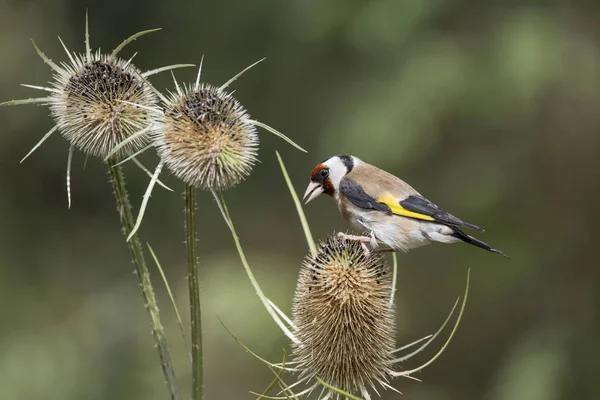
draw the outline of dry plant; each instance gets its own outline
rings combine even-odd
[[[172,399],[180,399],[175,375],[154,292],[140,241],[134,233],[134,221],[123,172],[118,162],[119,157],[130,156],[143,171],[149,174],[148,170],[135,159],[135,155],[149,143],[151,130],[157,118],[147,109],[157,104],[158,96],[147,78],[157,73],[194,64],[182,64],[163,67],[142,73],[132,62],[135,54],[128,60],[119,58],[120,52],[130,43],[140,37],[160,29],[147,30],[135,34],[125,40],[109,54],[91,50],[88,20],[86,13],[85,36],[85,53],[79,54],[69,51],[60,38],[69,61],[56,64],[33,43],[36,52],[53,71],[53,78],[48,86],[22,85],[50,93],[47,97],[34,98],[4,102],[0,106],[10,106],[26,104],[48,105],[55,124],[20,162],[22,162],[56,131],[60,132],[69,143],[66,178],[68,206],[71,207],[70,175],[73,153],[75,148],[88,155],[105,158],[117,144],[132,138],[116,152],[106,159],[124,235],[131,238],[128,244],[132,260],[150,318],[153,336],[159,353],[162,368]],[[132,106],[129,102],[136,102],[144,107]]]
[[[193,399],[202,399],[203,372],[202,361],[202,332],[199,269],[197,260],[196,217],[196,187],[210,191],[215,194],[231,188],[245,179],[250,173],[257,160],[258,146],[257,127],[261,127],[281,138],[300,150],[304,150],[280,132],[265,124],[253,119],[239,101],[226,90],[239,76],[263,60],[248,66],[219,87],[201,82],[203,60],[202,58],[195,83],[180,85],[173,75],[175,89],[166,96],[156,91],[162,102],[162,107],[152,107],[131,101],[122,101],[127,105],[153,114],[155,122],[149,131],[152,143],[139,152],[156,147],[160,160],[143,197],[136,222],[127,239],[133,237],[141,225],[152,192],[164,165],[185,184],[185,236],[191,320],[192,387]],[[113,148],[105,157],[109,158],[148,132],[140,132],[129,137]]]

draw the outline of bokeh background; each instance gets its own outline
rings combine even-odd
[[[433,245],[400,255],[397,307],[398,344],[407,343],[436,330],[464,288],[467,269],[472,267],[472,284],[466,314],[453,343],[437,362],[417,376],[424,381],[394,380],[406,399],[460,399],[519,400],[598,399],[597,376],[600,371],[600,271],[597,251],[600,183],[600,4],[580,1],[355,0],[155,1],[0,0],[0,100],[42,96],[19,83],[44,85],[52,75],[28,42],[31,37],[54,60],[66,59],[56,34],[73,50],[84,51],[85,8],[89,7],[92,46],[108,51],[134,32],[156,27],[164,28],[127,46],[123,57],[139,52],[134,62],[143,70],[176,63],[196,63],[205,55],[203,78],[219,84],[261,57],[268,59],[235,82],[236,95],[254,117],[286,133],[310,152],[304,155],[266,132],[261,132],[260,163],[246,182],[225,194],[251,264],[266,293],[285,310],[289,310],[299,266],[308,249],[273,152],[281,151],[297,190],[302,192],[314,165],[330,155],[348,152],[401,176],[442,207],[487,229],[482,238],[511,255],[510,261],[465,245]],[[65,177],[68,144],[56,134],[22,165],[18,162],[52,125],[46,107],[22,106],[0,109],[0,399],[166,399],[167,394],[139,292],[119,226],[105,165],[76,153],[72,175],[73,207],[67,211]],[[217,315],[250,347],[269,360],[278,360],[289,343],[261,307],[240,264],[229,233],[210,194],[201,193],[198,215],[207,399],[250,399],[249,390],[262,391],[271,379],[270,372],[239,347],[218,322]],[[153,245],[166,271],[182,313],[188,316],[183,231],[182,183],[164,173],[175,194],[156,188],[140,234]],[[189,363],[162,281],[152,267],[181,387],[186,391],[190,384]],[[347,227],[330,199],[322,198],[305,208],[316,238]],[[132,166],[126,166],[133,203],[139,203],[149,178]],[[162,91],[173,87],[169,73],[151,79]],[[196,70],[176,70],[178,80],[192,81]],[[432,356],[434,348],[407,363],[412,367]],[[149,167],[157,163],[154,153],[141,158]],[[383,398],[401,397],[388,391]]]

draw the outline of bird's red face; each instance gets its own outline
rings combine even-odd
[[[323,163],[321,163],[314,168],[311,174],[310,182],[305,193],[304,198],[305,204],[311,201],[317,197],[324,193],[328,195],[333,196],[335,191],[335,188],[330,178],[330,170],[328,166]]]
[[[323,161],[314,168],[311,174],[310,182],[305,193],[304,198],[305,204],[309,202],[324,193],[333,197],[338,189],[344,177],[354,168],[354,164],[361,161],[350,155],[336,155]]]

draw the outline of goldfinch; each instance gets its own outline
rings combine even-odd
[[[363,232],[368,232],[369,236],[356,236],[339,234],[347,239],[356,240],[376,246],[380,242],[395,250],[407,251],[433,242],[452,243],[462,241],[506,257],[501,251],[463,232],[462,228],[483,232],[482,228],[464,221],[446,212],[425,198],[409,185],[397,177],[350,155],[336,155],[325,160],[314,168],[311,174],[310,182],[304,196],[305,205],[324,193],[333,197],[342,216],[349,221],[352,227]]]

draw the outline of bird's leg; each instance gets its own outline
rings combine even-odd
[[[366,236],[348,235],[342,232],[337,233],[337,237],[343,240],[357,241],[363,243],[371,243],[372,238],[370,236]]]
[[[370,256],[371,252],[367,245],[363,242],[361,242],[361,246],[364,252],[365,257],[367,260]]]
[[[366,258],[370,257],[371,252],[366,243],[370,243],[373,244],[374,240],[374,235],[369,236],[365,236],[349,235],[342,233],[344,232],[339,232],[336,236],[342,240],[357,241],[361,243],[361,247],[363,248]],[[377,243],[375,240],[375,246]]]

